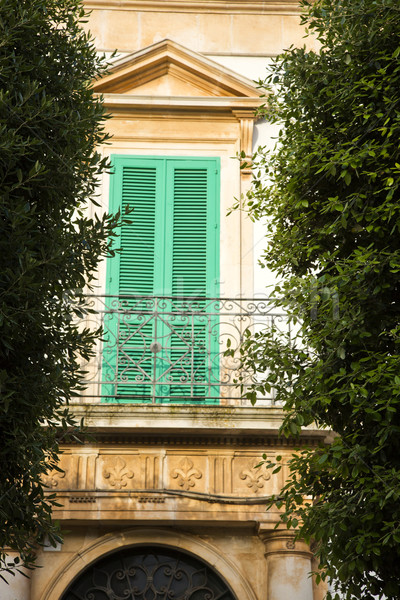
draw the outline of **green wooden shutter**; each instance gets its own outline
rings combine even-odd
[[[124,213],[128,205],[133,211],[129,216],[129,222],[122,225],[115,246],[121,250],[108,262],[107,279],[107,293],[119,297],[107,302],[113,312],[105,316],[106,337],[103,373],[105,381],[112,380],[116,384],[104,386],[103,394],[111,397],[111,401],[122,399],[126,401],[133,400],[150,401],[152,391],[150,383],[153,366],[153,356],[149,349],[153,338],[154,322],[147,303],[131,297],[132,295],[152,297],[156,281],[162,271],[159,265],[155,241],[157,231],[160,227],[160,217],[156,209],[160,202],[161,185],[163,177],[162,164],[144,160],[136,160],[131,157],[114,157],[114,174],[111,179],[111,197],[110,208],[114,213],[119,209]],[[142,312],[141,316],[131,316],[129,311]],[[131,386],[128,381],[136,383]]]
[[[173,402],[178,399],[182,401],[189,397],[204,401],[216,395],[217,387],[210,388],[203,383],[215,377],[215,354],[218,335],[218,326],[205,311],[206,298],[215,297],[218,289],[219,243],[219,205],[217,192],[218,166],[215,160],[169,160],[167,168],[167,187],[169,223],[172,240],[172,249],[166,267],[171,293],[174,298],[169,331],[167,323],[165,328],[169,336],[164,345],[167,361],[172,365],[170,375],[175,383],[170,386],[168,395]]]
[[[218,297],[219,254],[219,218],[218,159],[154,158],[126,156],[114,156],[115,171],[110,189],[111,199],[110,208],[114,211],[129,204],[134,209],[130,224],[122,226],[120,239],[121,253],[109,260],[107,279],[107,294],[122,295],[122,305],[138,307],[137,300],[123,299],[124,294],[156,295],[179,297],[164,302],[165,315],[155,323],[150,311],[143,305],[142,315],[132,318],[123,312],[110,318],[108,335],[111,341],[118,340],[117,349],[105,358],[103,371],[110,381],[116,375],[117,385],[103,386],[113,401],[145,401],[155,394],[160,401],[177,401],[192,397],[203,399],[217,397],[218,387],[205,386],[203,382],[218,378],[218,368],[210,363],[210,356],[215,357],[218,345],[218,319],[209,320],[204,312],[205,297]],[[183,296],[196,301],[198,309],[194,318],[185,317]],[[164,349],[155,357],[150,350],[150,343],[156,339]],[[164,381],[151,389],[150,380]],[[143,381],[143,385],[129,385],[129,381]]]

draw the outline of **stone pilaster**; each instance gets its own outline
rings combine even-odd
[[[310,578],[312,554],[308,545],[302,541],[294,541],[293,533],[288,531],[267,529],[266,525],[261,524],[259,528],[259,535],[265,546],[265,551],[267,574],[267,592],[265,596],[267,600],[314,600],[312,578]]]
[[[252,163],[254,123],[256,118],[255,113],[255,109],[245,110],[232,110],[233,114],[238,120],[240,124],[240,150],[245,156],[241,158],[240,181],[240,203],[251,187],[252,179]],[[254,262],[253,255],[254,239],[253,224],[244,211],[240,211],[240,233],[239,237],[240,243],[240,294],[244,297],[250,297],[253,293],[254,288],[253,275]]]

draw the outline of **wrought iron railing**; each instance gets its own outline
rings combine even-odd
[[[85,389],[79,399],[84,402],[139,403],[195,403],[233,405],[247,405],[246,392],[259,376],[252,372],[245,372],[239,352],[246,330],[253,332],[272,327],[288,333],[290,326],[285,315],[278,313],[270,299],[194,298],[124,296],[88,296],[89,311],[86,320],[89,327],[103,327],[103,338],[98,343],[96,354],[84,367],[86,372]],[[273,389],[268,396],[259,399],[258,403],[270,405],[276,403]],[[225,355],[228,345],[233,352],[231,356]]]

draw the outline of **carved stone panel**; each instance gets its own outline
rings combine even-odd
[[[76,487],[77,473],[78,455],[62,454],[60,458],[59,466],[62,471],[53,470],[40,478],[46,488],[56,491],[59,490],[72,489]]]
[[[269,495],[271,487],[269,483],[271,476],[271,471],[266,468],[265,465],[259,465],[263,458],[256,456],[236,456],[234,460],[233,471],[233,482],[235,493],[242,495]]]
[[[203,491],[207,483],[207,457],[200,456],[171,455],[167,457],[165,476],[164,482],[166,487],[172,489],[181,489],[184,491],[194,490],[195,491]]]
[[[133,479],[134,473],[131,469],[127,468],[127,464],[125,460],[119,456],[112,463],[103,467],[102,475],[104,480],[109,480],[110,485],[116,489],[121,489],[128,486],[128,479]]]
[[[41,480],[45,488],[53,489],[58,488],[63,488],[62,483],[59,485],[66,476],[66,471],[61,471],[53,470],[42,476]]]
[[[196,467],[194,465],[193,461],[187,457],[185,457],[179,462],[178,466],[171,471],[171,475],[172,479],[176,479],[177,485],[181,487],[184,490],[188,490],[196,486],[196,479],[201,479],[203,476],[202,472]]]
[[[97,465],[96,482],[98,489],[111,489],[118,490],[131,489],[137,486],[135,475],[139,468],[137,456],[128,454],[118,454],[114,455],[102,455],[98,457]]]

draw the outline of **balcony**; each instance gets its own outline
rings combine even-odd
[[[93,296],[88,296],[88,310],[85,325],[94,328],[103,327],[103,336],[96,349],[95,356],[83,366],[86,373],[85,388],[78,399],[78,403],[90,404],[106,403],[119,404],[194,404],[228,406],[250,406],[250,401],[246,397],[247,390],[256,380],[256,374],[245,371],[240,359],[239,348],[244,339],[245,329],[254,332],[273,327],[290,334],[290,325],[285,315],[277,313],[271,299],[191,298],[128,296]],[[274,389],[269,395],[258,399],[257,406],[272,406],[276,405]],[[225,356],[228,345],[234,352],[233,356]]]

